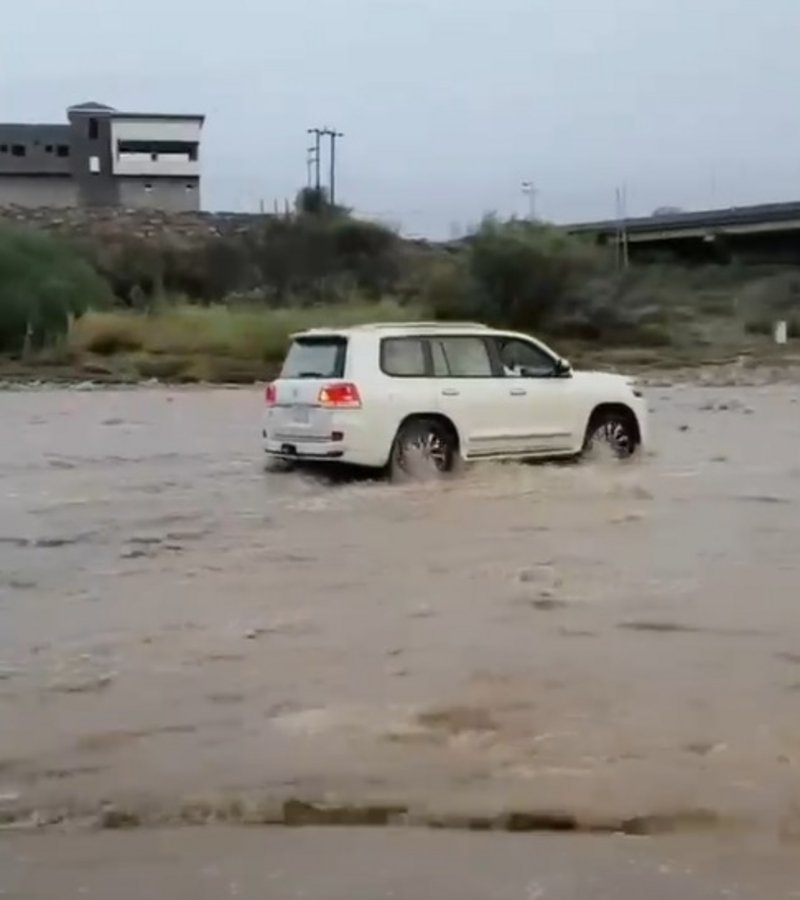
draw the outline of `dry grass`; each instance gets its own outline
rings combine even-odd
[[[68,339],[68,349],[76,357],[99,356],[111,358],[140,376],[183,381],[251,381],[268,375],[271,368],[282,359],[291,333],[315,326],[343,326],[372,321],[406,320],[420,317],[420,309],[390,301],[374,304],[351,304],[302,309],[258,309],[250,307],[205,307],[178,305],[147,314],[125,311],[89,313],[73,323]]]

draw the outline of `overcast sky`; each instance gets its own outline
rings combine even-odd
[[[407,232],[444,235],[492,210],[505,214],[523,212],[522,180],[536,181],[540,214],[561,221],[613,216],[615,186],[627,182],[629,213],[644,214],[663,204],[689,208],[800,198],[800,0],[479,0],[3,0],[0,33],[0,121],[62,121],[67,105],[93,99],[127,110],[207,113],[204,153],[204,204],[211,209],[253,209],[291,195],[304,181],[308,126],[330,124],[341,129],[340,198],[364,213],[402,224]]]

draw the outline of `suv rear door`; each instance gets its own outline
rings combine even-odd
[[[344,335],[300,335],[293,339],[283,364],[279,378],[274,382],[275,397],[272,409],[272,420],[271,429],[278,437],[293,441],[313,440],[330,434],[331,411],[319,404],[320,391],[325,386],[344,378],[346,370],[348,341]]]

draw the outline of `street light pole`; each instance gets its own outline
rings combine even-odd
[[[538,192],[533,181],[522,181],[522,193],[528,197],[528,217],[531,222],[535,221],[536,217],[536,196]]]
[[[307,165],[307,186],[311,189],[313,182],[313,168],[317,157],[316,148],[315,146],[309,146],[307,150],[306,167]]]

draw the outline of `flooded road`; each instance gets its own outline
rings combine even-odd
[[[329,483],[317,476],[264,474],[258,442],[261,397],[257,390],[20,391],[0,393],[0,819],[45,821],[100,814],[107,822],[282,821],[288,808],[313,821],[313,803],[372,806],[373,815],[430,819],[549,812],[586,827],[699,825],[736,816],[787,836],[800,836],[800,456],[800,388],[781,384],[754,388],[651,387],[653,451],[639,462],[560,466],[486,465],[443,484]]]

